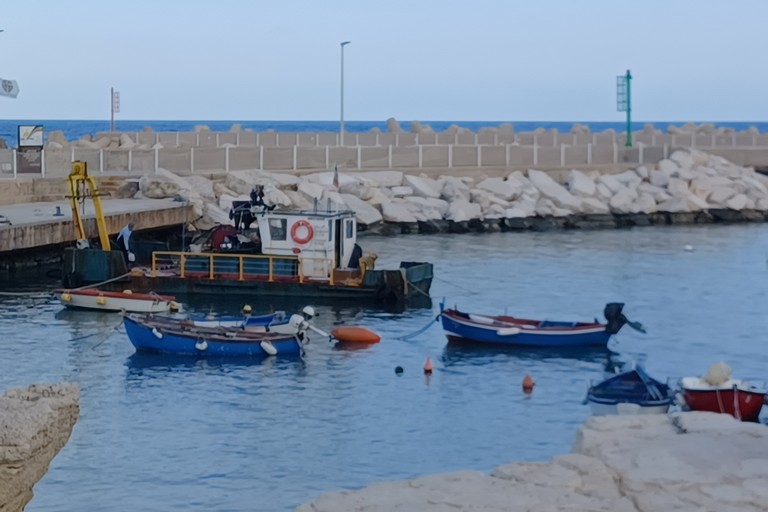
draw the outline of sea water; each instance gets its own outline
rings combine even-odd
[[[360,488],[381,480],[407,479],[440,472],[491,469],[513,461],[541,461],[569,451],[577,429],[590,412],[582,402],[588,385],[624,361],[643,364],[650,375],[662,381],[703,374],[713,362],[726,361],[736,376],[767,380],[768,224],[636,228],[623,230],[445,235],[362,236],[362,249],[378,253],[377,267],[395,267],[401,259],[435,263],[431,306],[392,311],[362,304],[314,303],[320,314],[314,324],[327,331],[340,324],[362,326],[381,334],[381,343],[356,349],[340,348],[314,334],[303,360],[277,359],[223,361],[134,353],[116,314],[64,310],[44,293],[57,284],[43,274],[2,284],[3,293],[27,294],[0,297],[0,389],[42,382],[75,381],[81,388],[81,415],[68,441],[36,488],[26,512],[145,510],[287,511],[328,491]],[[646,326],[647,335],[625,327],[611,342],[612,351],[489,350],[450,347],[435,319],[441,301],[471,312],[559,320],[600,320],[606,302],[625,302],[625,316]],[[195,310],[233,313],[247,301],[256,313],[279,309],[300,309],[305,301],[275,301],[265,297],[198,297],[187,302]],[[523,394],[520,383],[527,373],[536,380],[533,394]],[[422,371],[428,357],[435,370],[429,377]]]
[[[278,132],[339,132],[339,121],[284,121],[212,120],[185,121],[163,120],[117,120],[114,125],[117,132],[141,132],[147,127],[157,132],[193,132],[196,126],[206,126],[216,132],[227,132],[235,124],[240,125],[242,130],[261,132],[272,130]],[[438,132],[443,131],[454,125],[476,132],[485,127],[498,127],[503,124],[511,124],[517,132],[531,132],[538,128],[555,129],[562,133],[568,133],[575,123],[588,126],[594,134],[610,129],[620,132],[626,131],[626,123],[620,120],[599,122],[591,121],[584,122],[574,121],[446,121],[421,121],[421,125],[428,125]],[[67,140],[73,141],[85,136],[109,131],[111,123],[107,120],[41,120],[0,120],[0,135],[10,147],[18,147],[18,126],[23,125],[43,125],[46,135],[53,131],[62,131]],[[346,132],[368,132],[375,128],[387,132],[387,120],[379,121],[345,121],[344,127]],[[741,132],[753,126],[762,133],[768,131],[768,123],[743,121],[729,122],[710,122],[718,127],[729,127]],[[669,126],[683,126],[687,121],[673,122],[640,121],[632,123],[632,131],[641,130],[648,123],[665,132]],[[411,121],[400,121],[400,127],[408,133],[411,127]]]

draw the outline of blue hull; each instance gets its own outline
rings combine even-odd
[[[530,325],[526,328],[518,328],[494,323],[482,324],[473,322],[468,318],[453,314],[450,310],[446,310],[441,315],[442,326],[449,341],[464,343],[473,343],[514,346],[571,348],[584,347],[606,347],[611,336],[603,324],[575,324],[563,322],[542,322],[541,328]]]
[[[286,336],[272,335],[241,337],[231,337],[203,329],[184,332],[172,328],[166,325],[157,324],[158,326],[142,322],[129,316],[124,316],[124,325],[129,339],[137,351],[148,351],[172,354],[215,357],[230,356],[248,356],[265,357],[270,355],[299,357],[302,353],[302,345],[297,336]],[[262,346],[262,342],[268,342],[274,349],[275,353],[271,354]],[[234,329],[228,333],[237,333]]]

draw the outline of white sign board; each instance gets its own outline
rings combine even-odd
[[[119,113],[120,111],[120,94],[118,91],[114,91],[112,97],[112,112],[115,113]]]
[[[44,145],[44,127],[41,125],[19,125],[18,128],[19,146],[22,147],[30,146],[41,147]]]
[[[18,83],[14,80],[8,80],[0,78],[0,96],[4,96],[12,98],[16,98],[19,92]]]

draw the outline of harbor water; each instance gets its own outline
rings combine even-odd
[[[135,353],[116,314],[64,310],[44,293],[57,283],[44,275],[3,283],[0,310],[0,389],[42,382],[75,381],[81,388],[81,415],[68,442],[34,490],[27,512],[147,510],[287,511],[328,491],[359,488],[377,482],[462,470],[486,471],[513,461],[540,461],[569,451],[577,429],[590,412],[582,402],[590,380],[597,380],[621,362],[636,361],[659,381],[704,373],[713,362],[726,361],[737,377],[768,381],[768,314],[768,224],[675,226],[596,231],[570,231],[449,235],[361,236],[362,249],[378,253],[377,267],[394,267],[402,259],[435,263],[432,303],[396,312],[361,304],[317,304],[316,326],[328,330],[339,324],[363,326],[382,335],[381,343],[356,349],[338,347],[314,334],[303,359],[210,360]],[[625,316],[646,326],[646,335],[625,327],[611,342],[612,352],[597,350],[575,352],[471,349],[448,346],[436,319],[441,300],[470,312],[563,320],[600,320],[606,302],[625,302]],[[298,310],[305,302],[277,302],[264,297],[182,298],[195,310],[233,313],[247,302],[256,313],[277,309]],[[530,396],[520,390],[526,373],[536,380]],[[429,357],[435,372],[426,376],[422,370]]]

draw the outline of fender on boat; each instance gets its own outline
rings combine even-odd
[[[264,340],[266,341],[261,341],[260,344],[261,348],[269,355],[273,356],[277,354],[277,350],[271,342]]]
[[[369,344],[378,343],[381,339],[379,335],[365,328],[357,326],[341,326],[334,328],[331,332],[332,336],[341,342],[354,343],[365,343]]]

